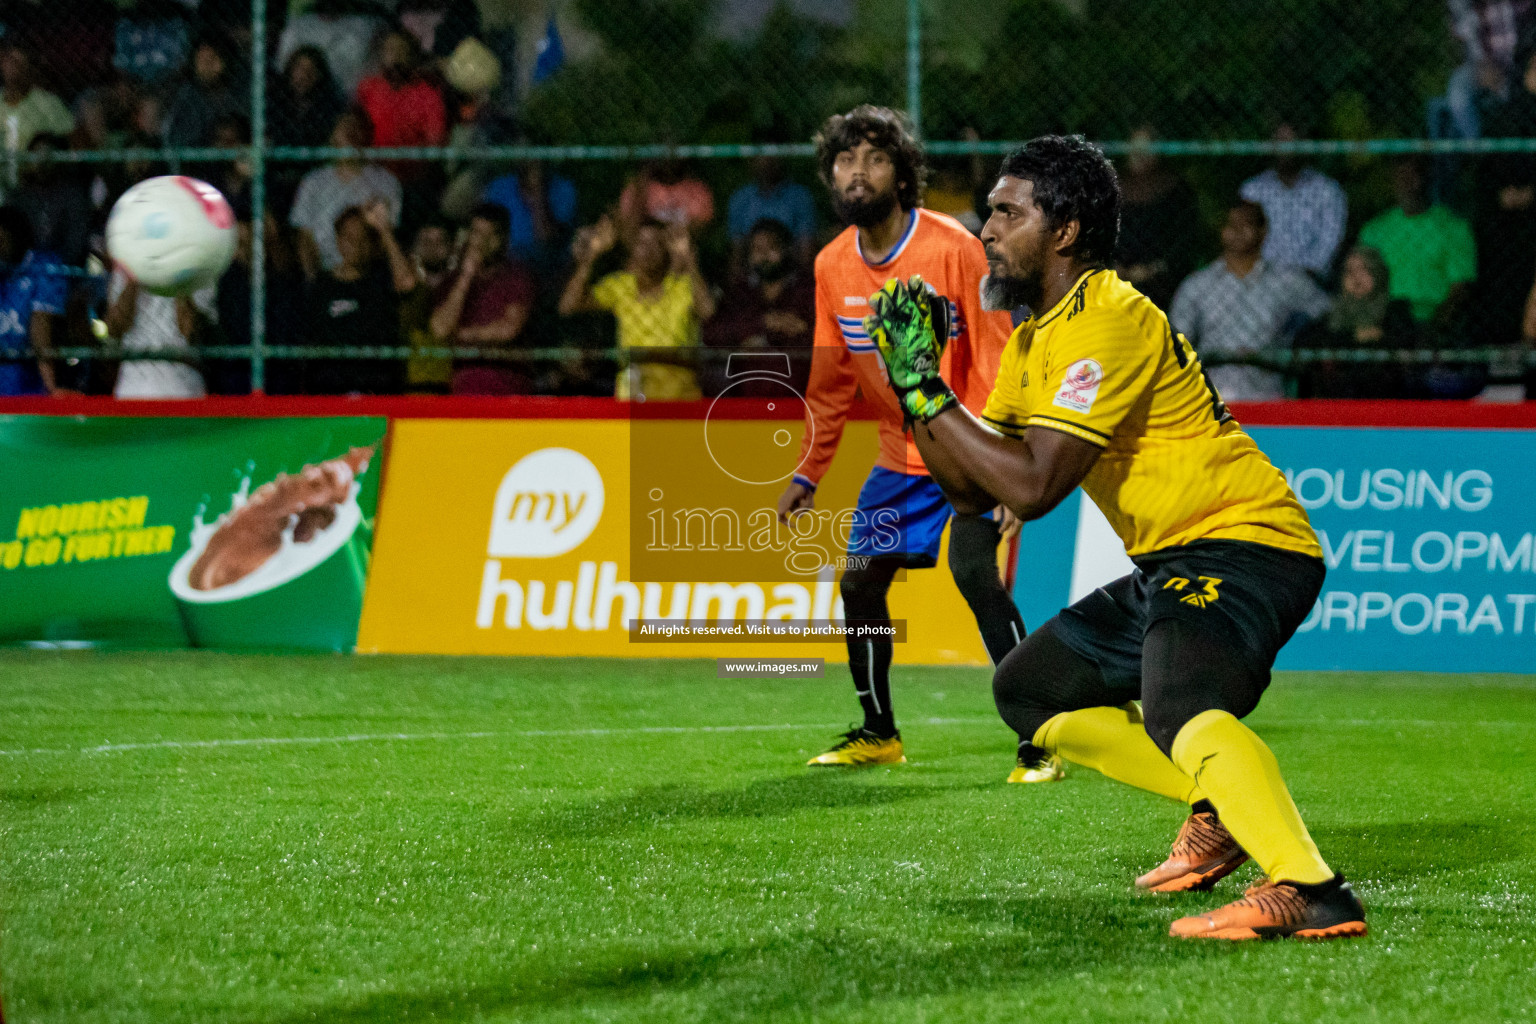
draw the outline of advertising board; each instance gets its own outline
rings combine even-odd
[[[181,646],[350,650],[354,644],[365,586],[387,421],[378,417],[269,419],[5,416],[0,425],[0,642],[49,646]]]

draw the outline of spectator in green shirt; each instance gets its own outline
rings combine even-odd
[[[74,118],[60,98],[35,84],[35,71],[30,53],[14,40],[0,44],[0,78],[3,82],[3,89],[0,93],[0,125],[4,131],[4,145],[7,150],[17,152],[26,150],[35,136],[43,133],[67,137],[74,131]]]
[[[1468,222],[1444,206],[1428,202],[1426,164],[1422,157],[1414,156],[1400,160],[1394,171],[1394,186],[1399,205],[1369,221],[1360,231],[1359,244],[1378,250],[1389,270],[1391,298],[1408,300],[1415,320],[1446,328],[1453,323],[1477,275],[1477,257],[1473,234]]]

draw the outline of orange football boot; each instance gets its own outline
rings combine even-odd
[[[1220,821],[1217,815],[1209,812],[1197,812],[1190,815],[1182,825],[1168,858],[1161,865],[1136,879],[1136,887],[1155,892],[1206,891],[1248,860],[1248,856]]]
[[[1321,884],[1275,882],[1262,878],[1247,890],[1243,898],[1205,914],[1181,918],[1172,923],[1169,934],[1173,937],[1236,940],[1285,937],[1319,940],[1365,936],[1368,932],[1363,905],[1340,874]]]

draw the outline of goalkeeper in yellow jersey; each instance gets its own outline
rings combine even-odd
[[[989,308],[1027,306],[1035,312],[1010,337],[993,392],[979,420],[956,402],[937,371],[946,311],[920,279],[891,280],[872,298],[867,330],[878,346],[925,463],[960,515],[977,514],[1002,503],[1026,521],[1043,516],[1080,485],[1104,512],[1135,564],[1136,570],[1065,609],[1016,647],[995,670],[994,695],[1001,714],[1023,740],[1119,780],[1191,805],[1169,859],[1136,881],[1141,888],[1164,892],[1208,889],[1251,856],[1267,876],[1228,906],[1172,922],[1172,936],[1235,939],[1281,936],[1332,938],[1366,934],[1363,907],[1343,878],[1324,861],[1303,823],[1268,746],[1242,723],[1267,688],[1274,657],[1312,608],[1325,577],[1320,547],[1304,512],[1281,474],[1229,414],[1187,341],[1172,330],[1164,313],[1109,268],[1118,233],[1119,185],[1103,153],[1079,137],[1035,139],[1005,158],[982,236],[990,266],[982,291]]]

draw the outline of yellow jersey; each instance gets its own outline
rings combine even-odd
[[[1020,324],[1009,339],[982,421],[1007,436],[1022,437],[1027,426],[1057,430],[1100,446],[1104,451],[1081,485],[1107,518],[1132,557],[1201,540],[1219,539],[1251,542],[1320,557],[1321,549],[1306,514],[1282,475],[1229,414],[1186,338],[1174,333],[1164,312],[1110,269],[1088,270],[1054,307]]]
[[[698,326],[694,312],[692,284],[687,276],[667,273],[660,294],[650,298],[641,296],[635,275],[625,270],[607,274],[592,287],[591,296],[595,304],[612,312],[617,322],[617,341],[621,348],[678,348],[698,345]],[[700,398],[701,394],[694,371],[687,367],[658,362],[635,361],[617,377],[615,397],[620,400],[692,400]]]

